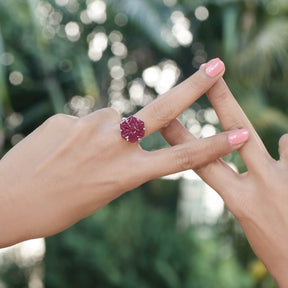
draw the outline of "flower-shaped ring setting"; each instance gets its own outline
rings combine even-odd
[[[123,119],[120,124],[120,127],[121,137],[127,141],[127,142],[134,143],[141,140],[144,137],[145,133],[145,126],[143,121],[134,116],[130,116],[127,118],[123,118]]]

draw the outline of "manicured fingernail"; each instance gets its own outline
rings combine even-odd
[[[235,146],[241,144],[242,144],[247,141],[248,137],[249,139],[249,134],[248,130],[244,129],[239,129],[241,130],[238,130],[229,134],[228,139],[231,145]]]
[[[225,67],[223,62],[218,58],[216,58],[212,60],[208,63],[208,65],[205,70],[206,74],[211,77],[215,77],[219,75],[219,74],[223,72]]]
[[[201,69],[208,63],[202,63],[199,68],[200,69]]]

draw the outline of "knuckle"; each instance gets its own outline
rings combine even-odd
[[[231,123],[227,130],[238,130],[243,129],[245,128],[243,124],[242,122],[241,124],[241,122],[234,119],[234,122],[231,118]]]
[[[98,111],[99,115],[100,116],[111,119],[115,119],[115,120],[119,121],[121,120],[121,116],[119,112],[115,109],[111,107],[106,107],[108,108],[104,108]]]
[[[204,148],[203,151],[205,151],[205,155],[203,157],[203,162],[208,163],[217,159],[231,152],[230,147],[231,146],[226,146],[226,140],[225,142],[219,141],[223,139],[219,139],[218,141],[210,142],[206,144],[203,148]]]
[[[165,124],[174,118],[175,110],[173,106],[168,103],[168,104],[163,102],[165,101],[159,99],[159,101],[157,101],[151,106],[152,112],[152,116],[157,122],[161,124],[161,123]]]
[[[229,89],[225,83],[223,79],[219,79],[207,92],[207,96],[212,99],[214,103],[222,104],[224,100],[224,102],[229,101],[230,98],[231,100],[231,94]]]
[[[56,114],[52,116],[47,120],[50,122],[56,122],[61,121],[67,116],[64,114],[59,113],[57,114]]]
[[[79,118],[75,123],[74,130],[75,132],[82,133],[86,131],[89,132],[93,129],[95,129],[95,123],[86,118]]]
[[[195,141],[196,140],[191,140],[182,147],[178,153],[179,162],[181,167],[188,169],[192,169],[200,173],[205,170],[206,171],[212,168],[208,164],[228,153],[228,147],[226,147],[225,143],[222,143],[222,139],[218,139],[218,141],[212,140],[214,141],[203,139],[203,141],[199,140]]]
[[[220,85],[223,83],[217,82],[216,85],[215,85],[207,92],[208,96],[213,94],[214,101],[221,102],[221,103],[227,99],[228,99],[227,94],[227,89],[225,85]]]
[[[193,156],[193,152],[185,146],[181,147],[177,147],[176,152],[175,150],[176,163],[179,170],[180,171],[186,170],[194,168],[195,164],[195,162]]]
[[[202,92],[207,86],[207,79],[200,76],[201,77],[196,77],[196,74],[194,74],[187,79],[189,85],[191,89],[196,92],[196,91],[200,91]]]
[[[201,166],[196,167],[192,169],[199,175],[210,175],[213,171],[214,167],[213,164],[215,163],[211,162],[213,163],[209,163]]]
[[[73,119],[71,118],[67,115],[59,113],[57,114],[56,114],[50,117],[46,120],[46,124],[49,126],[56,126],[54,125],[58,126],[65,125],[63,124],[67,123],[67,120]]]
[[[243,124],[240,120],[233,118],[236,116],[232,114],[231,115],[229,114],[225,116],[226,118],[227,123],[229,123],[229,125],[225,126],[225,130],[228,131],[237,130],[245,128],[243,125]]]
[[[75,125],[76,130],[78,129],[80,130],[85,129],[91,125],[88,120],[84,118],[80,118],[80,120],[79,118]]]
[[[279,140],[279,146],[282,148],[286,148],[287,150],[288,146],[288,134],[284,134],[284,136],[283,134]]]

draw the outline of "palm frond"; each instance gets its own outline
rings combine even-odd
[[[244,76],[252,81],[263,82],[267,80],[271,74],[273,69],[278,66],[283,70],[287,69],[285,66],[288,59],[288,22],[287,18],[282,18],[278,19],[273,19],[266,23],[258,33],[240,53],[237,57],[236,63],[237,63]]]
[[[38,53],[38,59],[41,64],[42,69],[45,77],[44,84],[45,85],[54,108],[54,113],[59,113],[64,111],[65,99],[60,85],[53,74],[54,66],[55,68],[55,63],[50,63],[45,60],[47,54],[47,47],[49,50],[49,42],[47,41],[43,42],[44,40],[41,34],[41,30],[35,14],[36,8],[39,1],[37,0],[28,0],[28,6],[30,10],[31,17],[33,21],[34,31]]]
[[[163,38],[162,35],[163,29],[167,23],[167,15],[166,13],[168,8],[162,3],[162,5],[158,5],[155,10],[155,5],[152,1],[140,0],[120,0],[116,1],[112,0],[107,0],[106,2],[109,8],[116,13],[122,12],[128,16],[129,21],[133,22],[134,25],[154,43],[159,49],[166,53],[171,53],[173,50]]]

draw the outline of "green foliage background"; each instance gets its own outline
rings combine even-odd
[[[235,96],[256,128],[271,154],[277,159],[279,137],[288,130],[287,64],[288,52],[288,2],[283,0],[106,0],[106,20],[83,23],[81,15],[91,1],[70,0],[64,5],[58,5],[61,1],[18,0],[10,1],[2,0],[0,5],[0,152],[3,156],[8,150],[50,116],[60,112],[81,115],[117,102],[126,103],[123,113],[133,113],[142,107],[142,103],[132,103],[129,90],[135,81],[139,81],[150,98],[156,97],[157,91],[143,82],[142,72],[147,68],[170,60],[179,70],[178,82],[188,77],[204,62],[214,57],[221,57],[226,65],[225,78]],[[0,268],[0,278],[2,287],[32,287],[29,280],[33,269],[43,268],[45,287],[273,287],[273,282],[267,274],[257,273],[259,265],[238,225],[226,210],[216,225],[196,225],[183,229],[176,228],[176,210],[179,188],[179,181],[155,180],[115,201],[92,216],[80,222],[66,231],[46,240],[47,249],[44,261],[24,269],[12,261]],[[167,40],[163,35],[164,30],[172,32],[173,24],[170,16],[176,11],[181,11],[189,23],[188,29],[193,35],[193,42],[187,45]],[[94,34],[102,32],[107,36],[107,46],[99,60],[93,61],[88,57],[89,41]],[[156,149],[166,144],[157,133],[142,143],[145,149]],[[64,30],[69,22],[77,23],[80,30],[79,39],[69,39]],[[119,56],[113,49],[113,34],[128,50]],[[194,14],[199,6],[207,7],[209,14],[208,20],[201,21]],[[116,81],[111,75],[113,60],[124,72],[124,76]],[[197,105],[191,106],[197,112],[210,106],[206,98],[201,98]],[[240,171],[245,171],[245,167],[236,153],[228,159],[237,165]],[[15,70],[21,73],[23,81],[15,86]],[[209,237],[203,237],[201,231],[209,231]],[[205,120],[199,123],[205,126]]]

